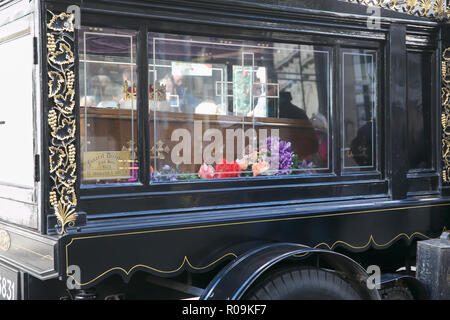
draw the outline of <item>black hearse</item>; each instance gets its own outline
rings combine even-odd
[[[0,299],[111,299],[199,297],[203,299],[333,299],[426,298],[426,287],[414,276],[417,242],[438,237],[450,224],[450,89],[449,38],[445,1],[342,1],[334,0],[108,1],[0,0]]]

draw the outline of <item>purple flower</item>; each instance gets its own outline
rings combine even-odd
[[[292,161],[294,153],[291,149],[291,143],[283,140],[279,139],[279,137],[269,137],[267,140],[267,147],[270,152],[269,162],[271,165],[271,169],[279,169],[276,174],[278,175],[289,174],[291,173],[293,161]]]
[[[177,181],[177,177],[178,173],[177,170],[172,168],[168,165],[164,165],[160,171],[155,171],[151,174],[151,178],[153,182],[158,182],[169,181],[174,182],[172,181]]]
[[[155,171],[151,173],[151,180],[154,182],[160,182],[161,180],[161,174],[157,171]]]
[[[309,163],[304,159],[300,165],[299,165],[298,169],[306,169],[306,173],[310,174],[311,172],[312,174],[311,170],[313,167],[313,162],[309,162]]]

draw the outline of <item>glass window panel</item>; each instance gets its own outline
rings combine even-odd
[[[342,165],[344,170],[347,169],[362,171],[370,170],[375,168],[375,149],[376,143],[375,139],[376,125],[376,69],[376,53],[371,51],[355,49],[342,52],[342,74],[343,84],[342,97],[343,101],[342,144],[343,148],[342,153]]]
[[[289,175],[310,175],[330,171],[329,120],[330,96],[330,48],[317,46],[248,41],[229,39],[150,33],[149,38],[149,79],[151,131],[152,138],[151,169],[153,182],[186,180]]]
[[[408,125],[408,156],[410,169],[431,169],[432,165],[431,108],[431,76],[430,72],[431,68],[431,53],[422,53],[408,52],[407,58],[408,60],[408,75],[407,79],[408,87],[408,101],[407,105]]]
[[[81,29],[79,40],[80,44],[80,126],[82,161],[82,184],[99,184],[137,182],[138,177],[137,144],[136,99],[136,66],[135,62],[136,48],[136,32],[103,28],[85,27]]]

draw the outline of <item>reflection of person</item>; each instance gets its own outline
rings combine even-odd
[[[178,102],[178,106],[179,110],[184,113],[194,113],[197,105],[201,103],[201,100],[194,96],[189,93],[187,88],[185,84],[183,75],[175,73],[176,74],[166,76],[162,81],[166,86],[166,91],[167,97],[170,102],[171,106],[177,107],[177,105],[171,102],[176,98],[175,102]]]
[[[102,74],[100,74],[91,78],[89,85],[89,90],[95,101],[97,103],[105,99],[106,97],[106,88],[108,88],[112,83],[111,79],[107,76]],[[103,73],[103,70],[99,71]]]
[[[116,85],[111,85],[107,87],[106,87],[104,91],[105,100],[101,101],[97,106],[97,108],[119,108],[119,101],[121,100],[122,94],[122,89],[120,86]]]
[[[368,122],[358,130],[357,135],[351,142],[351,155],[350,157],[354,159],[359,166],[368,166],[372,165],[372,122]]]
[[[327,120],[321,113],[314,115],[311,119],[311,123],[315,130],[319,146],[318,151],[322,165],[322,166],[326,166],[328,162],[328,129]]]
[[[280,94],[279,117],[281,118],[300,119],[304,120],[308,120],[308,117],[305,111],[302,109],[293,104],[292,103],[292,96],[290,92],[281,92]]]
[[[305,157],[312,156],[317,153],[319,145],[318,142],[318,138],[312,124],[304,110],[298,107],[292,103],[292,96],[290,92],[280,92],[279,109],[279,118],[295,119],[295,130],[299,132],[298,141],[295,142],[295,145],[299,148],[298,152],[299,156]]]

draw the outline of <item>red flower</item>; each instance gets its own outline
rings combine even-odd
[[[240,173],[241,171],[240,167],[238,163],[234,161],[232,162],[227,162],[224,158],[221,162],[216,164],[216,168],[215,173],[216,173],[215,178],[225,178],[236,177],[240,177]]]

